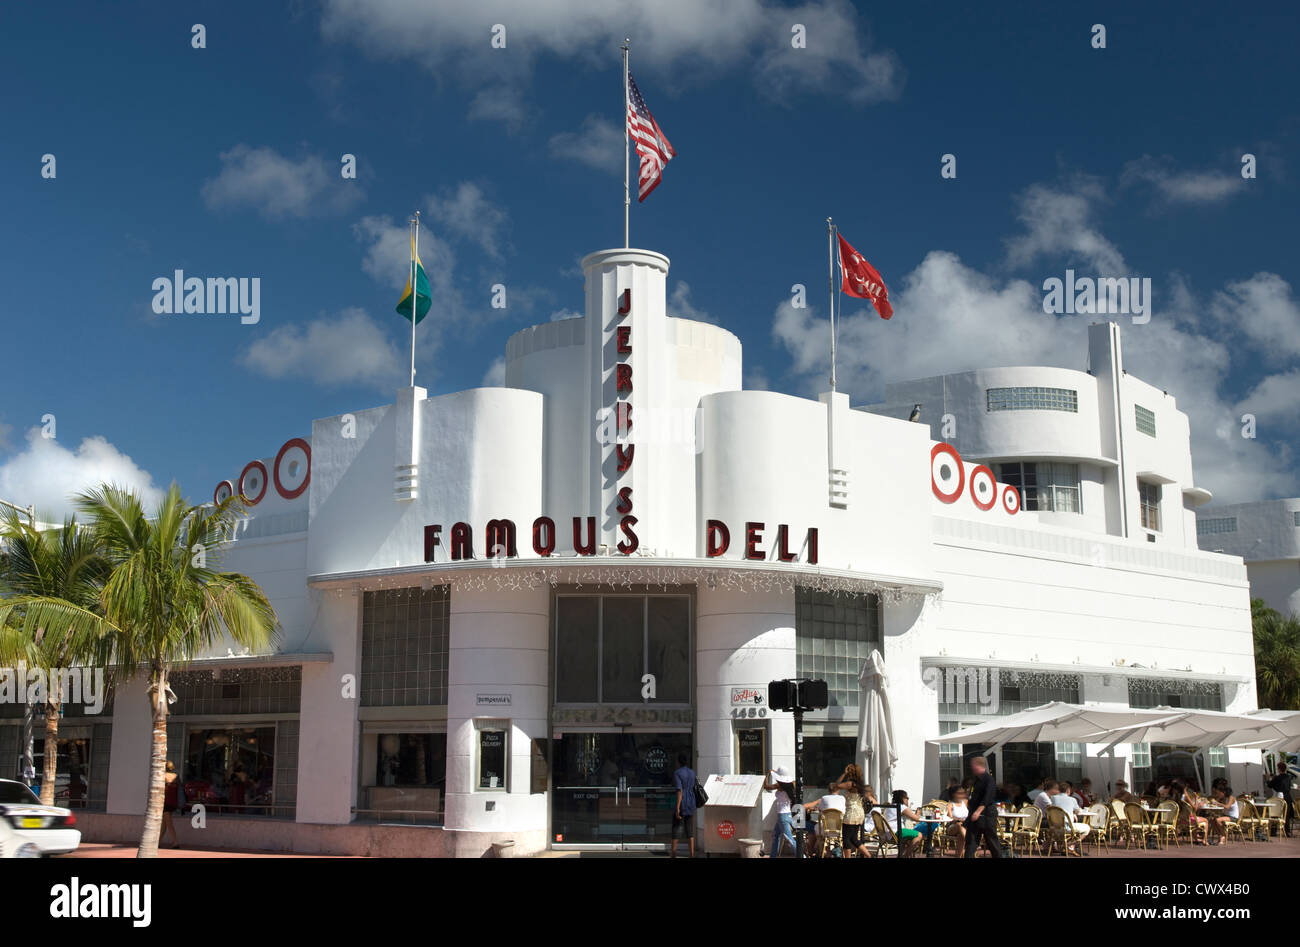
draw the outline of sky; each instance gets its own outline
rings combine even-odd
[[[1085,368],[1087,315],[1045,313],[1043,281],[1075,274],[1151,279],[1151,321],[1120,318],[1128,372],[1168,391],[1189,415],[1197,483],[1227,502],[1300,495],[1300,303],[1295,228],[1300,201],[1300,63],[1293,51],[1300,15],[1294,4],[1255,4],[1236,18],[1211,3],[970,4],[656,0],[652,2],[380,0],[64,3],[0,5],[0,276],[1,280],[0,498],[61,515],[71,493],[109,479],[153,497],[174,480],[195,503],[319,419],[388,403],[408,381],[409,323],[394,312],[408,270],[407,218],[422,213],[421,256],[434,288],[433,311],[417,330],[417,383],[435,394],[501,382],[506,337],[525,326],[581,313],[581,257],[622,240],[622,38],[631,37],[631,73],[676,153],[655,193],[631,210],[631,243],[669,256],[669,314],[721,324],[744,343],[745,386],[811,397],[828,387],[826,216],[884,277],[896,315],[884,323],[860,299],[842,299],[837,380],[856,406],[882,400],[887,382],[983,367],[1035,364]],[[188,276],[259,279],[259,316],[155,312],[155,279]],[[493,285],[505,286],[505,308],[492,307]],[[342,175],[344,154],[355,156],[355,178]]]

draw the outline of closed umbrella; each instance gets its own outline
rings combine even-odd
[[[886,801],[892,789],[892,774],[897,760],[892,730],[892,721],[887,693],[887,679],[883,658],[879,650],[873,650],[859,675],[859,755],[866,783],[875,788],[878,798]]]

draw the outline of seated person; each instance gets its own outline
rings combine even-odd
[[[1118,780],[1115,784],[1115,791],[1112,796],[1112,800],[1118,800],[1123,803],[1140,803],[1138,797],[1131,793],[1125,780]]]
[[[908,808],[908,796],[905,791],[897,790],[891,795],[893,806],[879,808],[872,811],[879,811],[884,819],[891,833],[897,840],[902,857],[914,857],[922,836],[925,836],[926,848],[928,852],[930,834],[934,828],[934,823],[923,823],[921,815]],[[900,813],[904,821],[911,820],[917,827],[898,826]],[[886,838],[886,841],[894,841],[894,838]]]
[[[955,790],[947,808],[947,814],[953,821],[943,827],[947,835],[954,837],[956,845],[955,849],[959,856],[965,850],[965,838],[966,834],[965,821],[969,815],[969,792],[966,788],[958,786]]]
[[[1085,836],[1092,830],[1089,823],[1080,819],[1076,814],[1082,808],[1074,796],[1065,794],[1058,785],[1056,792],[1051,796],[1050,805],[1058,807],[1066,811],[1067,817],[1074,827],[1075,832],[1081,836]]]
[[[1059,784],[1055,779],[1049,778],[1044,783],[1041,792],[1035,797],[1033,801],[1045,814],[1048,807],[1054,804],[1053,799],[1059,792]]]
[[[1223,807],[1223,812],[1209,817],[1210,844],[1218,844],[1226,839],[1227,826],[1236,823],[1240,816],[1239,802],[1231,790],[1225,779],[1220,778],[1214,781],[1212,795],[1216,802]]]
[[[1079,800],[1082,806],[1086,808],[1092,805],[1096,802],[1097,798],[1092,789],[1091,779],[1085,778],[1081,782],[1079,786],[1075,788],[1074,794]]]

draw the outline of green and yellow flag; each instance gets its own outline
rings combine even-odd
[[[411,242],[411,257],[414,262],[416,289],[415,296],[415,314],[414,321],[416,325],[426,316],[431,306],[431,293],[429,280],[417,254],[413,236]],[[394,310],[409,320],[412,320],[412,288],[409,274],[402,297]]]

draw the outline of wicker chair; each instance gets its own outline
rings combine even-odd
[[[821,834],[818,852],[819,857],[825,857],[833,845],[838,845],[842,856],[844,849],[842,827],[843,814],[837,810],[828,810],[821,812]]]
[[[1279,797],[1273,797],[1264,801],[1260,807],[1260,815],[1265,819],[1269,835],[1272,835],[1272,831],[1275,827],[1279,836],[1284,835],[1286,828],[1286,815],[1287,809],[1285,801]]]
[[[1085,842],[1092,842],[1100,854],[1102,850],[1109,850],[1109,843],[1110,825],[1112,813],[1108,807],[1099,802],[1078,812],[1087,822],[1091,830],[1085,838]]]
[[[1259,833],[1262,833],[1262,841],[1269,841],[1267,817],[1261,813],[1254,803],[1250,800],[1243,798],[1239,800],[1240,816],[1238,820],[1238,826],[1243,835],[1244,841],[1252,841],[1261,840]]]
[[[1145,848],[1148,838],[1156,836],[1156,828],[1148,811],[1143,809],[1140,804],[1131,802],[1124,805],[1125,812],[1128,829],[1128,837],[1130,841],[1135,840]]]
[[[876,857],[886,857],[898,854],[897,840],[882,814],[876,810],[872,810],[870,814],[874,830],[872,834],[876,843]]]
[[[1063,855],[1081,855],[1081,837],[1077,831],[1067,811],[1059,806],[1048,806],[1045,815],[1046,824],[1044,829],[1047,853],[1048,857],[1059,847]]]
[[[1157,842],[1167,848],[1170,838],[1174,839],[1175,845],[1179,844],[1177,836],[1177,831],[1179,815],[1179,803],[1172,800],[1166,800],[1160,803],[1153,814],[1153,821]]]
[[[1034,804],[1029,804],[1022,807],[1020,811],[1028,817],[1017,821],[1010,833],[1010,850],[1014,853],[1018,847],[1023,847],[1026,854],[1038,844],[1043,820],[1043,810]]]
[[[1224,844],[1231,839],[1235,833],[1235,837],[1244,844],[1245,838],[1239,819],[1231,819],[1222,823],[1224,832],[1223,837]],[[1239,816],[1244,810],[1239,800],[1238,805],[1238,810]]]
[[[1187,802],[1178,802],[1178,816],[1174,836],[1177,844],[1178,836],[1185,833],[1190,844],[1195,844],[1197,840],[1208,843],[1208,824],[1203,817],[1198,824],[1195,813]]]
[[[1117,841],[1121,836],[1125,838],[1127,844],[1129,833],[1128,819],[1125,809],[1125,803],[1117,799],[1111,799],[1109,807],[1112,816],[1108,820],[1108,833],[1111,841]]]

